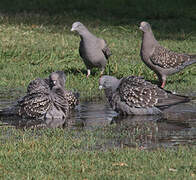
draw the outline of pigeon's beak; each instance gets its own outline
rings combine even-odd
[[[99,87],[100,91],[103,87],[101,84]]]
[[[57,82],[56,80],[53,80],[53,85],[55,86]]]
[[[71,30],[72,31],[76,30],[72,27]]]

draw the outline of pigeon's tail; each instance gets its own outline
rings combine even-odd
[[[190,55],[190,64],[192,64],[196,63],[196,55]]]
[[[73,92],[73,93],[76,98],[79,99],[80,95],[80,93],[76,91]]]
[[[164,99],[162,103],[160,102],[159,104],[160,108],[164,108],[169,106],[176,105],[181,103],[185,103],[191,101],[191,98],[187,96],[180,95],[174,94],[169,94],[167,99]]]
[[[12,116],[17,115],[17,111],[15,107],[7,107],[9,108],[0,109],[0,116]]]

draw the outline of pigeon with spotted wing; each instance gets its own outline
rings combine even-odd
[[[90,74],[90,70],[94,67],[102,68],[101,69],[101,75],[102,75],[105,69],[106,64],[110,55],[111,55],[111,51],[109,49],[105,40],[100,38],[98,38],[90,32],[89,31],[83,24],[79,22],[76,22],[72,24],[71,32],[72,31],[77,31],[81,38],[79,49],[79,53],[84,62],[85,65],[87,69],[87,76],[88,78]]]
[[[142,40],[141,49],[140,53],[142,61],[152,70],[156,73],[160,81],[161,85],[163,89],[166,83],[166,77],[173,74],[178,72],[186,67],[191,64],[196,63],[196,55],[190,55],[181,53],[177,53],[167,49],[161,46],[157,40],[155,38],[151,28],[150,24],[146,22],[141,22],[140,25],[140,30],[144,31],[143,32],[143,35]]]
[[[68,92],[64,89],[65,83],[65,76],[63,72],[61,71],[56,71],[58,72],[54,72],[46,79],[42,79],[38,78],[30,82],[30,83],[27,88],[27,94],[16,102],[13,106],[4,109],[0,111],[0,115],[4,115],[8,116],[13,115],[17,115],[24,118],[39,119],[44,119],[42,120],[51,119],[66,119],[69,115],[70,109],[72,109],[78,102],[78,97],[75,96],[74,93]]]
[[[113,110],[114,110],[123,115],[149,115],[162,114],[162,110],[169,106],[184,102],[188,102],[189,98],[184,96],[172,94],[172,93],[165,90],[143,79],[142,77],[130,76],[119,79],[111,76],[102,76],[99,81],[99,88],[105,90],[105,94]]]

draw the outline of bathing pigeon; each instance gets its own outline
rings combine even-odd
[[[4,115],[8,116],[13,115],[17,115],[24,118],[43,119],[43,120],[50,119],[66,119],[69,115],[70,109],[71,109],[77,104],[78,100],[76,96],[70,92],[68,94],[64,88],[65,84],[65,76],[63,72],[61,71],[56,71],[58,72],[54,72],[46,79],[42,79],[38,78],[30,82],[30,83],[27,88],[27,92],[25,96],[20,99],[12,106],[8,108],[1,110],[0,111],[0,115]],[[70,97],[72,97],[71,101]]]
[[[176,104],[189,101],[189,98],[184,96],[176,95],[161,88],[143,79],[142,77],[130,76],[119,79],[111,76],[102,76],[99,81],[99,88],[105,90],[105,94],[113,110],[117,111],[119,114],[126,115],[147,115],[162,114],[162,110],[167,107]]]
[[[186,67],[187,66],[196,63],[196,55],[191,55],[180,53],[173,52],[161,46],[157,40],[155,38],[151,28],[150,24],[146,22],[141,22],[140,24],[140,28],[143,32],[142,42],[141,46],[141,50],[140,52],[141,58],[146,65],[157,74],[161,84],[161,86],[163,89],[166,83],[166,77],[173,74],[178,72]]]
[[[88,30],[83,24],[79,22],[76,22],[72,24],[71,32],[72,31],[77,31],[81,38],[79,49],[79,53],[85,64],[87,69],[87,78],[90,74],[90,70],[94,67],[102,68],[101,69],[101,75],[103,74],[107,61],[111,53],[109,49],[105,40],[103,39],[98,38],[90,32]]]

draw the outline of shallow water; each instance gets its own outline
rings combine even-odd
[[[116,112],[113,111],[106,102],[102,103],[84,102],[81,103],[72,114],[68,121],[56,120],[49,120],[45,122],[40,121],[24,120],[13,117],[6,118],[0,117],[1,127],[6,126],[21,128],[26,127],[36,128],[37,127],[61,127],[70,129],[74,129],[74,131],[78,131],[79,135],[83,131],[97,131],[97,127],[100,132],[95,136],[96,145],[92,149],[122,148],[125,147],[138,147],[142,149],[150,149],[160,147],[173,147],[177,145],[196,145],[196,102],[193,101],[188,103],[176,105],[166,110],[163,116],[138,116],[118,117]],[[0,109],[9,106],[22,92],[14,94],[14,92],[10,91],[10,96],[6,93],[0,93]],[[7,134],[4,133],[5,138],[10,133],[7,129]],[[105,135],[109,130],[110,136]]]

